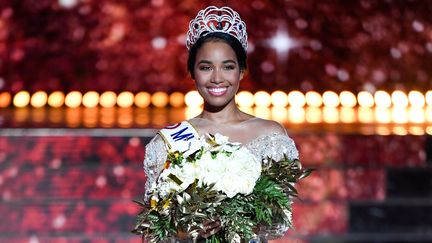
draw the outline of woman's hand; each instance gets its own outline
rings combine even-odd
[[[207,238],[212,235],[215,234],[221,230],[221,224],[220,220],[216,220],[214,221],[210,221],[204,222],[203,226],[204,226],[203,230],[201,230],[199,231],[199,235],[204,238]]]

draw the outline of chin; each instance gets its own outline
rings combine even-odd
[[[235,98],[219,97],[207,97],[207,98],[203,100],[205,100],[205,105],[211,107],[217,108],[218,107],[223,107],[230,103]]]

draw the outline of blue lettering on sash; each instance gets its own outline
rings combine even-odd
[[[187,127],[186,127],[181,130],[175,133],[169,135],[173,138],[173,140],[177,142],[177,141],[182,140],[188,140],[194,137],[195,136],[191,133],[183,134],[183,132],[184,132],[189,128]]]

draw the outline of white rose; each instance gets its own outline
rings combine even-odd
[[[219,181],[220,179],[222,174],[226,172],[225,163],[223,163],[223,160],[218,159],[222,157],[218,155],[216,160],[213,160],[210,153],[209,152],[205,153],[204,153],[199,162],[200,169],[201,175],[200,174],[200,179],[203,183],[207,185],[215,183]]]
[[[252,192],[256,182],[260,176],[261,170],[261,164],[250,151],[245,148],[241,148],[234,152],[231,157],[231,161],[229,173],[226,179],[230,178],[230,187],[226,186],[223,190],[231,195],[239,193],[247,195]]]
[[[212,159],[210,152],[206,152],[202,157],[198,163],[201,168],[201,175],[200,179],[202,180],[203,184],[207,185],[215,183],[215,189],[224,192],[229,197],[234,197],[237,193],[248,194],[252,192],[256,182],[260,175],[261,171],[261,163],[245,148],[241,148],[235,151],[229,156],[227,156],[221,152],[218,153],[215,159]]]

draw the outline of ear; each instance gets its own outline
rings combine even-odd
[[[245,70],[240,70],[240,76],[239,80],[241,81],[243,78],[245,74]]]

